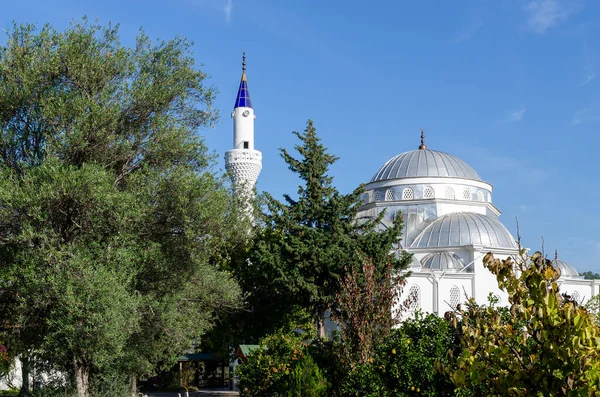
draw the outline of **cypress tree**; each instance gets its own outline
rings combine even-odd
[[[408,253],[396,257],[393,248],[399,242],[403,225],[400,217],[396,218],[391,227],[381,230],[377,228],[384,214],[375,219],[357,220],[357,213],[361,204],[360,197],[364,190],[363,184],[349,194],[341,194],[333,184],[333,178],[328,173],[329,167],[339,159],[328,152],[317,135],[313,122],[309,120],[304,133],[293,132],[301,142],[294,147],[300,156],[296,158],[285,149],[281,149],[281,155],[292,172],[300,177],[302,184],[298,187],[297,198],[285,193],[283,202],[265,193],[266,207],[257,230],[254,246],[250,251],[248,261],[237,272],[242,285],[248,293],[253,316],[263,331],[281,326],[283,321],[301,310],[306,312],[317,325],[321,337],[325,337],[324,316],[328,310],[335,310],[336,295],[340,289],[340,282],[348,269],[359,268],[367,257],[372,262],[380,275],[384,274],[386,266],[391,264],[396,271],[407,267],[410,259]]]

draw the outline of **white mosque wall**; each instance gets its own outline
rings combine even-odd
[[[456,305],[464,303],[472,294],[473,286],[473,282],[472,282],[474,275],[470,274],[457,274],[447,273],[437,281],[439,286],[438,301],[438,307],[437,314],[442,315],[448,311],[456,310]]]
[[[9,390],[13,388],[20,388],[22,384],[22,373],[21,362],[19,358],[16,358],[14,364],[10,369],[7,375],[0,377],[0,390]]]
[[[422,186],[424,187],[434,185],[438,186],[444,184],[463,186],[467,186],[481,189],[488,192],[492,192],[493,188],[488,182],[452,177],[410,177],[412,178],[391,179],[368,183],[365,187],[365,190],[380,189],[389,187],[415,185]]]
[[[404,201],[418,201],[423,200],[428,201],[438,199],[451,200],[455,202],[487,203],[491,202],[491,190],[465,185],[453,183],[434,183],[426,185],[421,185],[413,183],[396,185],[378,188],[368,190],[363,194],[362,199],[364,203]]]
[[[397,302],[397,306],[402,304],[407,299],[411,299],[411,311],[420,310],[424,312],[433,312],[434,305],[434,301],[433,297],[434,293],[434,289],[432,283],[429,279],[429,274],[419,273],[415,273],[410,277],[409,277],[402,291],[399,301]],[[403,318],[404,318],[412,313],[406,313]],[[413,300],[413,295],[417,300]]]
[[[43,363],[37,363],[34,361],[29,371],[29,388],[35,390],[45,385],[51,384],[58,385],[65,385],[68,380],[66,373],[47,369]],[[14,362],[8,374],[0,379],[0,390],[20,389],[23,383],[22,370],[22,365],[20,357],[16,357]]]
[[[475,300],[480,304],[487,304],[489,294],[492,294],[500,299],[500,305],[506,305],[508,302],[508,297],[506,293],[499,288],[496,276],[483,266],[483,257],[491,250],[482,249],[480,250],[474,251],[474,261],[473,266],[476,277],[474,296]],[[494,253],[495,258],[502,260],[508,258],[511,254]]]
[[[600,286],[600,280],[588,280],[581,278],[571,278],[567,279],[559,278],[558,282],[560,291],[569,295],[580,304],[584,304],[592,297],[596,295],[600,292],[599,288]]]
[[[443,216],[452,213],[463,212],[476,213],[484,215],[488,215],[489,211],[487,205],[482,205],[481,203],[477,203],[461,202],[457,200],[444,200],[437,203],[437,210],[438,216]],[[497,218],[497,213],[493,215]]]

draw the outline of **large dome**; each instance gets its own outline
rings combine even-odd
[[[501,222],[494,218],[480,214],[472,213],[451,213],[437,219],[427,226],[411,244],[411,248],[422,248],[455,247],[473,245],[481,245],[485,247],[516,249],[518,248],[514,238]]]
[[[373,182],[403,178],[420,177],[442,177],[461,178],[481,181],[479,175],[466,163],[460,159],[452,155],[443,152],[425,149],[419,149],[400,154],[387,161],[370,181]]]

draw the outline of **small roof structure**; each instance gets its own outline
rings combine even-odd
[[[178,357],[178,362],[189,362],[200,361],[198,362],[207,361],[222,361],[221,357],[215,354],[211,353],[189,353],[191,354],[186,354]]]
[[[236,356],[242,359],[242,360],[246,360],[248,356],[249,355],[255,350],[259,349],[261,347],[258,345],[239,345],[236,351]]]

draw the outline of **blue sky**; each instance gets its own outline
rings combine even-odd
[[[346,192],[369,180],[382,164],[398,153],[418,148],[420,128],[425,128],[428,148],[448,152],[465,160],[494,187],[493,202],[503,213],[501,220],[516,235],[515,217],[518,217],[524,246],[540,250],[543,236],[548,257],[558,248],[559,256],[581,270],[600,271],[600,180],[597,173],[600,169],[600,76],[600,2],[569,0],[376,1],[334,0],[327,1],[257,0],[53,0],[24,0],[2,3],[0,26],[7,29],[12,22],[49,23],[60,30],[85,15],[102,23],[120,22],[122,42],[131,45],[141,26],[153,38],[168,39],[180,34],[195,42],[194,55],[220,93],[215,104],[222,114],[217,128],[203,131],[211,148],[219,154],[219,167],[223,167],[222,153],[230,148],[232,137],[231,113],[239,81],[242,50],[248,53],[248,80],[256,115],[256,147],[264,153],[263,168],[257,187],[277,195],[296,191],[297,183],[277,153],[279,147],[292,148],[296,142],[290,132],[304,129],[307,118],[311,118],[329,150],[340,158],[331,171],[339,190]]]

